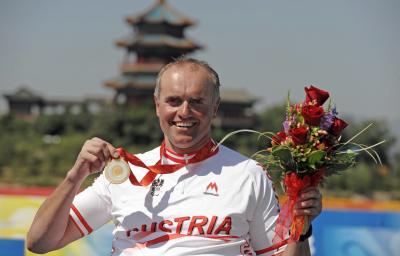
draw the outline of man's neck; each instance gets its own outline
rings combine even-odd
[[[188,148],[181,148],[177,147],[171,143],[168,139],[165,139],[166,147],[169,150],[175,153],[176,154],[182,155],[187,154],[194,154],[201,150],[211,139],[211,138],[212,137],[208,136],[204,138],[203,138],[200,142],[193,146]]]

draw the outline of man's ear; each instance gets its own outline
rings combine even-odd
[[[219,108],[220,100],[220,96],[216,101],[214,105],[213,113],[213,117],[214,119],[217,115],[217,113]]]
[[[159,116],[159,100],[157,96],[153,95],[153,98],[156,109],[156,114],[158,118]]]

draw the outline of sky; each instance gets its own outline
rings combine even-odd
[[[304,86],[313,85],[328,90],[341,115],[359,119],[376,119],[386,121],[400,134],[399,94],[400,90],[400,1],[396,0],[293,0],[259,1],[219,0],[168,0],[168,4],[197,21],[197,26],[186,29],[188,37],[205,46],[204,50],[199,51],[193,56],[207,61],[218,71],[224,88],[245,88],[259,99],[257,109],[284,101],[289,89],[294,101],[304,100]],[[112,97],[113,91],[103,86],[103,82],[118,75],[124,51],[114,45],[115,40],[123,38],[133,32],[124,20],[126,16],[140,13],[150,7],[155,1],[135,0],[88,0],[84,1],[76,0],[1,0],[0,5],[0,94],[11,93],[24,84],[45,97],[70,98],[80,99],[84,96],[97,95]],[[2,97],[0,107],[5,110],[5,102]]]

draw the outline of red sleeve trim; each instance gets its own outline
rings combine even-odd
[[[78,210],[74,205],[71,205],[71,208],[77,216],[80,221],[86,229],[88,233],[89,234],[93,232],[93,230],[83,217]]]
[[[86,235],[84,233],[74,219],[70,214],[69,217],[69,218],[72,222],[77,228],[81,235],[81,237],[83,237]]]
[[[286,239],[282,241],[264,249],[255,251],[256,255],[258,255],[266,253],[277,249],[287,244],[289,239]]]

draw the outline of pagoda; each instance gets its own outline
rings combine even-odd
[[[199,44],[186,37],[184,32],[186,28],[195,25],[195,22],[174,9],[167,3],[163,0],[159,0],[150,8],[146,11],[140,14],[126,17],[126,22],[133,28],[133,33],[129,37],[115,41],[117,46],[125,49],[126,54],[120,68],[120,76],[105,82],[106,86],[115,90],[114,101],[118,104],[138,105],[152,98],[156,82],[156,78],[158,73],[164,65],[181,56],[202,48]]]

